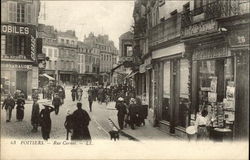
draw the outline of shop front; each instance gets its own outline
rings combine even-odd
[[[1,83],[3,87],[2,94],[3,92],[2,96],[6,94],[10,93],[13,95],[16,90],[20,90],[24,93],[26,98],[30,95],[32,94],[32,85],[28,85],[28,84],[32,84],[32,64],[28,63],[20,63],[6,62],[2,61],[1,64]]]
[[[197,115],[204,109],[208,111],[208,118],[210,123],[209,127],[210,134],[209,136],[211,140],[218,140],[218,141],[248,138],[249,130],[249,86],[249,74],[249,35],[249,20],[243,20],[240,18],[235,17],[219,21],[219,26],[223,28],[226,32],[215,35],[205,35],[202,37],[191,38],[185,41],[186,45],[192,47],[192,82],[191,115],[191,124],[195,121]]]
[[[189,81],[190,63],[188,59],[182,56],[185,51],[185,47],[183,43],[180,43],[173,46],[158,50],[152,52],[153,66],[153,90],[154,104],[155,108],[154,110],[156,118],[155,119],[158,124],[163,131],[181,136],[182,137],[186,136],[185,132],[185,128],[189,125],[189,104],[190,100],[189,87]]]

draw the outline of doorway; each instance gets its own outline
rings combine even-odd
[[[17,71],[16,74],[16,89],[19,90],[23,91],[24,95],[25,93],[25,98],[27,98],[27,72],[25,71]]]

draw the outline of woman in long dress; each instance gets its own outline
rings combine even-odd
[[[50,113],[55,110],[55,109],[48,105],[44,105],[45,107],[45,108],[41,110],[40,115],[40,120],[41,126],[42,136],[44,140],[48,140],[50,137],[51,126],[51,122]]]

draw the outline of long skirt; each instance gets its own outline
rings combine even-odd
[[[198,127],[197,138],[197,140],[208,140],[209,138],[209,133],[207,127]]]
[[[16,119],[19,120],[23,120],[24,116],[24,108],[18,108],[16,111]]]
[[[51,125],[51,121],[44,121],[41,126],[42,135],[43,139],[45,139],[46,140],[50,138]]]

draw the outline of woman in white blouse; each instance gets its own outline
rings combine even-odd
[[[206,110],[202,110],[201,114],[202,115],[198,114],[196,120],[195,125],[197,129],[197,140],[207,140],[209,138],[209,134],[208,131],[207,126],[209,126],[210,121],[208,119],[207,114],[208,116],[208,111]]]

